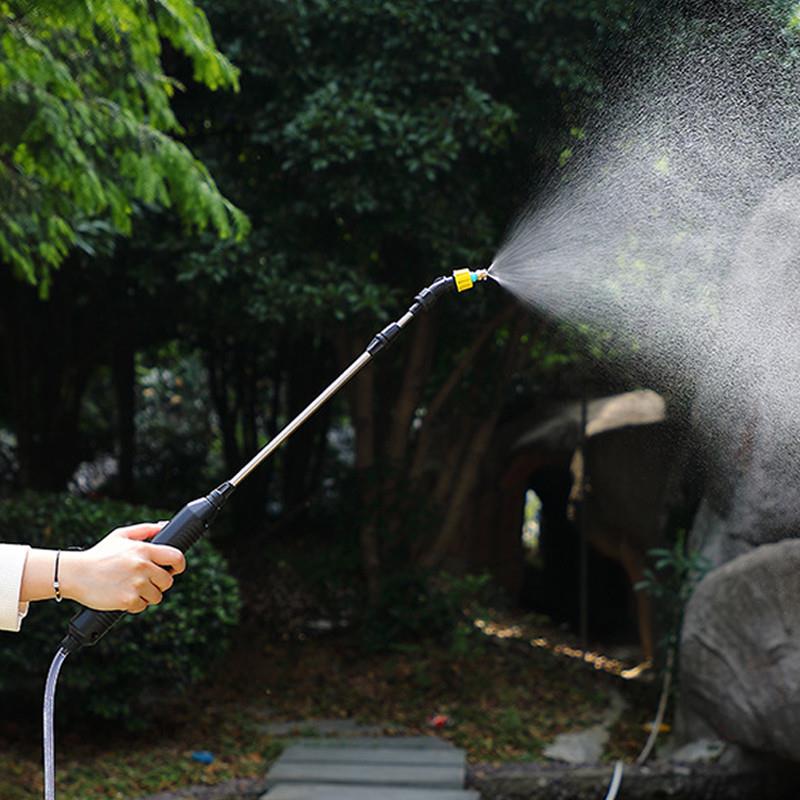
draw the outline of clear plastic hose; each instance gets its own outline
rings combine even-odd
[[[618,760],[615,765],[612,776],[612,780],[607,793],[605,800],[615,800],[622,782],[623,772],[623,762]]]
[[[64,648],[60,648],[56,654],[51,664],[46,681],[44,698],[43,715],[44,772],[44,800],[55,800],[55,762],[54,739],[54,706],[56,685],[61,667],[68,654]]]

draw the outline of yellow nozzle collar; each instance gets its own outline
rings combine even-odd
[[[471,269],[465,268],[464,269],[454,270],[453,275],[457,292],[462,292],[471,289],[474,283]]]

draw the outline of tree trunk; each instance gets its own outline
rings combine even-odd
[[[368,369],[360,373],[355,379],[355,425],[357,433],[355,467],[360,476],[359,481],[361,488],[361,503],[365,513],[360,532],[360,539],[364,571],[370,605],[375,605],[380,597],[380,552],[378,538],[376,517],[379,495],[371,479],[371,473],[375,467],[374,378],[374,370]]]
[[[502,367],[496,371],[493,393],[486,406],[488,410],[481,418],[469,417],[462,421],[461,429],[475,431],[466,444],[456,440],[449,449],[445,468],[440,471],[434,491],[436,501],[445,511],[444,520],[434,541],[420,556],[420,564],[430,569],[439,565],[457,540],[476,482],[479,478],[481,464],[489,448],[499,417],[498,409],[505,380],[513,371],[519,358],[521,336],[526,319],[518,314],[510,335]]]
[[[369,603],[374,606],[379,601],[381,590],[380,571],[381,565],[376,516],[378,493],[372,482],[372,473],[375,466],[375,370],[368,368],[361,371],[351,382],[346,395],[349,399],[355,435],[355,466],[359,488],[362,519],[359,534],[362,562]],[[345,331],[340,331],[335,341],[341,366],[349,363],[356,348]]]
[[[306,505],[311,495],[316,491],[320,478],[320,470],[325,451],[325,443],[332,407],[328,402],[300,428],[295,432],[286,446],[283,456],[283,494],[285,507],[289,510]],[[326,364],[328,353],[320,348],[320,344],[312,340],[305,340],[296,345],[295,349],[308,353],[306,360],[291,359],[287,367],[288,377],[286,382],[287,408],[287,420],[295,417],[313,400],[332,376],[327,374],[330,367]]]
[[[433,315],[425,314],[416,320],[411,347],[407,360],[399,393],[393,407],[391,428],[389,433],[386,455],[390,463],[396,467],[403,461],[408,448],[411,423],[429,374],[431,357],[435,340]]]
[[[458,536],[459,529],[471,494],[479,474],[481,464],[486,453],[497,422],[497,414],[493,414],[483,420],[471,439],[464,458],[459,467],[454,489],[447,504],[444,521],[432,545],[422,558],[422,565],[431,569],[439,563]]]
[[[236,435],[236,411],[231,405],[228,388],[228,379],[225,356],[212,346],[206,349],[206,356],[205,360],[210,392],[219,423],[222,439],[224,459],[227,471],[233,474],[241,465],[241,454]]]
[[[434,427],[433,422],[450,397],[469,368],[474,362],[479,352],[499,326],[517,310],[516,304],[509,304],[488,323],[484,326],[448,377],[431,402],[424,417],[423,424],[415,450],[411,468],[411,479],[415,480],[420,478],[425,468],[431,444],[431,432]]]
[[[257,431],[259,407],[257,395],[257,373],[253,367],[253,359],[243,347],[237,348],[233,358],[226,347],[219,348],[213,342],[205,348],[206,356],[205,360],[210,392],[220,425],[227,479],[235,474],[258,450],[258,435]],[[266,464],[249,476],[236,493],[231,502],[231,513],[235,520],[235,528],[246,536],[264,517],[266,509],[266,494],[271,483],[272,465]]]
[[[135,354],[133,346],[127,341],[119,341],[115,343],[112,361],[112,375],[117,412],[118,472],[117,480],[118,484],[117,489],[120,496],[129,500],[133,498],[134,488],[133,468],[135,455],[135,405],[136,401],[135,362]]]
[[[81,402],[92,369],[99,360],[96,350],[86,339],[83,328],[88,322],[75,313],[65,281],[55,281],[49,301],[41,301],[34,288],[16,281],[5,269],[0,276],[1,337],[4,357],[3,371],[17,440],[17,455],[20,466],[19,480],[21,487],[52,491],[63,490],[80,460],[78,427]]]

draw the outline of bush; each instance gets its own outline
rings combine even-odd
[[[0,428],[0,491],[4,494],[12,488],[17,476],[18,470],[18,463],[16,457],[16,440],[15,436],[5,429]]]
[[[655,602],[659,624],[665,633],[659,644],[666,651],[679,646],[685,608],[696,586],[711,568],[711,563],[697,551],[689,548],[685,529],[678,529],[672,549],[654,548],[647,551],[654,565],[644,570],[644,579],[636,584],[634,588],[638,591],[646,590]]]
[[[205,370],[198,354],[184,354],[177,343],[158,351],[158,367],[140,365],[137,371],[139,394],[135,421],[136,439],[134,472],[137,495],[143,499],[158,498],[155,502],[180,505],[188,498],[195,496],[199,487],[218,483],[224,467],[212,427]]]
[[[226,651],[228,637],[237,622],[240,602],[237,584],[222,558],[207,541],[198,543],[189,555],[189,569],[179,577],[161,605],[137,615],[126,615],[99,644],[69,657],[60,678],[59,713],[77,709],[133,726],[142,722],[143,699],[148,695],[182,691],[205,675],[212,663]],[[108,500],[92,501],[66,495],[28,493],[0,503],[0,542],[24,542],[47,548],[89,547],[114,527],[141,521],[164,519],[168,513]],[[71,603],[33,603],[20,634],[0,633],[0,692],[17,696],[40,695],[49,663],[67,629],[68,621],[79,607]]]
[[[480,607],[485,605],[491,591],[489,575],[467,575],[458,577],[444,573],[434,575],[415,570],[385,576],[381,596],[376,607],[367,610],[362,624],[362,641],[367,650],[406,649],[408,644],[432,639],[446,643],[454,655],[463,655],[471,646],[469,639],[478,635],[469,617]]]

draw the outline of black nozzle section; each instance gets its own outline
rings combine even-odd
[[[417,315],[420,311],[427,310],[433,305],[440,296],[455,288],[455,281],[453,276],[440,276],[431,285],[425,288],[415,296],[414,302],[408,311],[413,315]],[[379,333],[375,336],[367,346],[366,350],[373,356],[390,344],[399,334],[402,328],[394,321],[388,325]]]
[[[401,331],[401,327],[396,322],[392,322],[376,335],[367,346],[366,350],[373,356],[390,344],[398,335]]]
[[[218,512],[222,509],[230,496],[235,490],[235,486],[230,481],[226,481],[207,495],[205,499],[215,506]]]
[[[152,540],[153,543],[176,547],[184,553],[204,535],[235,488],[230,482],[225,482],[205,497],[194,500],[183,507]],[[124,611],[96,611],[83,608],[70,621],[68,633],[60,645],[68,653],[72,653],[84,646],[93,645],[124,615]]]
[[[427,311],[436,301],[442,295],[455,288],[455,282],[453,276],[441,276],[415,296],[415,301],[409,309],[409,312],[415,315],[423,310]]]

